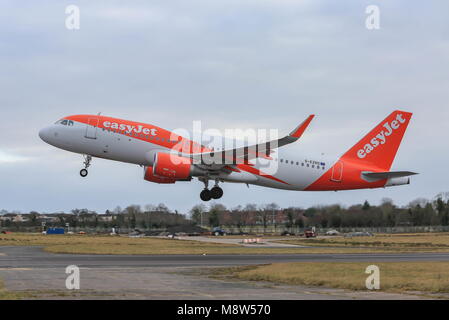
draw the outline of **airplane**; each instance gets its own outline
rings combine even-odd
[[[225,182],[242,183],[280,189],[302,191],[333,191],[389,187],[410,184],[410,176],[417,174],[409,171],[389,171],[412,115],[410,112],[395,110],[352,147],[341,156],[327,159],[302,154],[295,142],[299,140],[314,117],[313,113],[289,134],[281,138],[242,147],[223,148],[223,146],[205,145],[154,125],[98,115],[73,115],[65,117],[39,131],[40,139],[57,148],[84,155],[84,167],[79,174],[85,178],[88,174],[88,169],[94,157],[112,160],[139,165],[144,168],[144,180],[160,184],[172,184],[183,181],[191,181],[194,177],[205,184],[200,194],[201,200],[221,199],[224,190],[218,184]],[[275,168],[274,172],[267,172],[267,165]],[[209,181],[214,181],[214,186],[209,190]]]

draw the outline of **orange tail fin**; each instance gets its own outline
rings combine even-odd
[[[366,163],[368,167],[376,167],[385,171],[389,171],[412,115],[412,113],[397,110],[393,112],[350,149],[341,157],[341,160],[360,163]]]

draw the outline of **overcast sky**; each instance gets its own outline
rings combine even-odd
[[[312,112],[317,116],[297,146],[297,151],[340,155],[397,107],[414,113],[392,169],[420,172],[411,185],[385,189],[318,193],[285,191],[245,185],[223,184],[225,195],[219,202],[229,207],[240,204],[276,202],[283,207],[338,203],[346,205],[368,201],[375,204],[387,196],[401,206],[418,197],[432,198],[439,192],[448,191],[449,137],[449,34],[449,1],[352,1],[284,0],[72,1],[10,1],[0,3],[0,133],[0,209],[51,212],[76,208],[87,208],[101,212],[119,205],[164,203],[170,208],[184,213],[200,201],[199,193],[203,186],[199,181],[160,185],[144,181],[142,169],[137,166],[94,158],[88,178],[81,178],[82,156],[57,149],[40,141],[38,130],[68,114],[95,113],[155,124],[167,129],[191,128],[193,120],[201,120],[204,128],[279,128],[281,134],[288,132]],[[70,4],[77,4],[81,10],[80,30],[67,30],[65,7]],[[380,30],[368,30],[365,26],[367,5],[378,5],[380,9]]]

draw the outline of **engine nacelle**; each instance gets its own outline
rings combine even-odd
[[[155,154],[153,169],[153,175],[155,176],[177,180],[189,180],[191,177],[192,164],[190,159],[172,154],[161,152]]]
[[[144,168],[144,180],[156,183],[162,184],[166,184],[175,183],[177,179],[173,179],[164,177],[159,177],[154,175],[153,172],[153,167],[151,166]]]

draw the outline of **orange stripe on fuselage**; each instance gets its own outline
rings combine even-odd
[[[94,119],[99,119],[98,128],[104,129],[116,133],[124,135],[128,137],[148,142],[170,149],[186,153],[209,152],[207,151],[213,151],[197,143],[183,137],[175,134],[172,132],[153,125],[126,120],[103,116],[85,115],[75,115],[64,118],[66,119],[75,121],[86,124],[89,124],[89,120]],[[144,129],[148,129],[149,133],[145,134],[143,133]],[[124,127],[124,131],[120,129]]]

